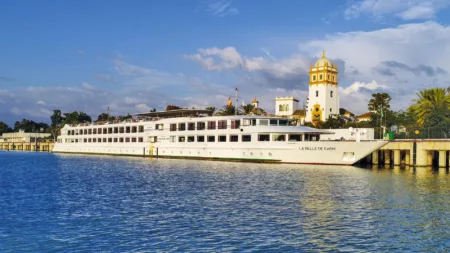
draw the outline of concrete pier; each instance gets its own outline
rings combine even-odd
[[[401,150],[396,150],[392,151],[394,152],[394,161],[393,165],[396,166],[400,165],[401,161],[400,158],[401,160]]]
[[[0,148],[1,150],[14,151],[33,151],[50,152],[52,151],[55,144],[56,143],[50,142],[37,142],[39,143],[33,142],[0,142]]]
[[[386,166],[395,165],[393,166],[403,165],[415,167],[427,167],[437,165],[442,168],[450,167],[450,139],[422,139],[420,140],[395,140],[390,142],[379,150],[374,152],[370,155],[372,158],[372,164],[375,165],[382,164]],[[368,158],[366,161],[370,161]]]
[[[374,151],[372,154],[372,164],[377,165],[379,164],[379,157],[378,152],[380,151],[376,150],[378,151]]]

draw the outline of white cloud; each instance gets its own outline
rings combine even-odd
[[[84,55],[85,53],[85,51],[80,49],[81,50],[77,50],[77,54]]]
[[[44,105],[47,104],[43,101],[41,100],[36,103],[36,104],[40,105]]]
[[[374,81],[367,83],[359,82],[355,82],[349,86],[345,88],[339,87],[339,94],[345,95],[349,95],[351,94],[360,92],[363,88],[364,89],[371,91],[374,91],[378,89],[387,89],[387,86],[383,85],[379,85],[376,81]]]
[[[81,84],[82,88],[83,88],[87,90],[95,90],[95,87],[86,82],[84,82]]]
[[[202,0],[198,8],[199,9],[204,9],[204,10],[212,15],[221,17],[230,16],[231,16],[239,14],[239,10],[235,7],[232,6],[232,0]]]
[[[449,7],[450,3],[446,0],[408,0],[410,1],[402,0],[360,0],[355,2],[351,2],[345,11],[345,17],[348,19],[356,18],[362,15],[368,14],[377,18],[389,15],[395,15],[405,20],[428,19],[434,17],[439,10]]]

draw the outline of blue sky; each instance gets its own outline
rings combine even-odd
[[[275,96],[298,96],[302,102],[307,94],[307,72],[324,48],[330,59],[339,65],[341,106],[357,113],[364,113],[371,93],[382,91],[392,94],[394,109],[406,108],[418,89],[434,86],[449,87],[450,42],[450,0],[367,0],[283,1],[249,0],[86,1],[43,1],[1,1],[0,9],[0,120],[9,123],[25,118],[48,122],[53,108],[67,112],[78,110],[87,112],[94,118],[108,107],[114,115],[146,111],[152,108],[162,109],[168,104],[193,107],[223,106],[236,86],[241,90],[242,99],[248,103],[255,95],[266,110],[273,111]]]

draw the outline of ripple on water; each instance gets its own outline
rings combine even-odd
[[[254,164],[110,157],[11,152],[0,152],[0,252],[146,252],[150,251],[193,252],[251,252],[255,251],[270,252],[401,251],[416,252],[449,250],[450,200],[450,181],[448,170],[416,169],[366,169],[347,167]]]

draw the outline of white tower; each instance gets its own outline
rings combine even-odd
[[[252,101],[252,106],[253,104],[254,108],[258,108],[259,102],[258,100],[257,102],[256,96]]]
[[[338,80],[338,74],[337,65],[328,60],[325,55],[324,50],[321,58],[316,62],[314,66],[311,65],[309,75],[310,73],[309,94],[305,121],[316,123],[322,121],[326,121],[331,114],[339,114]]]

